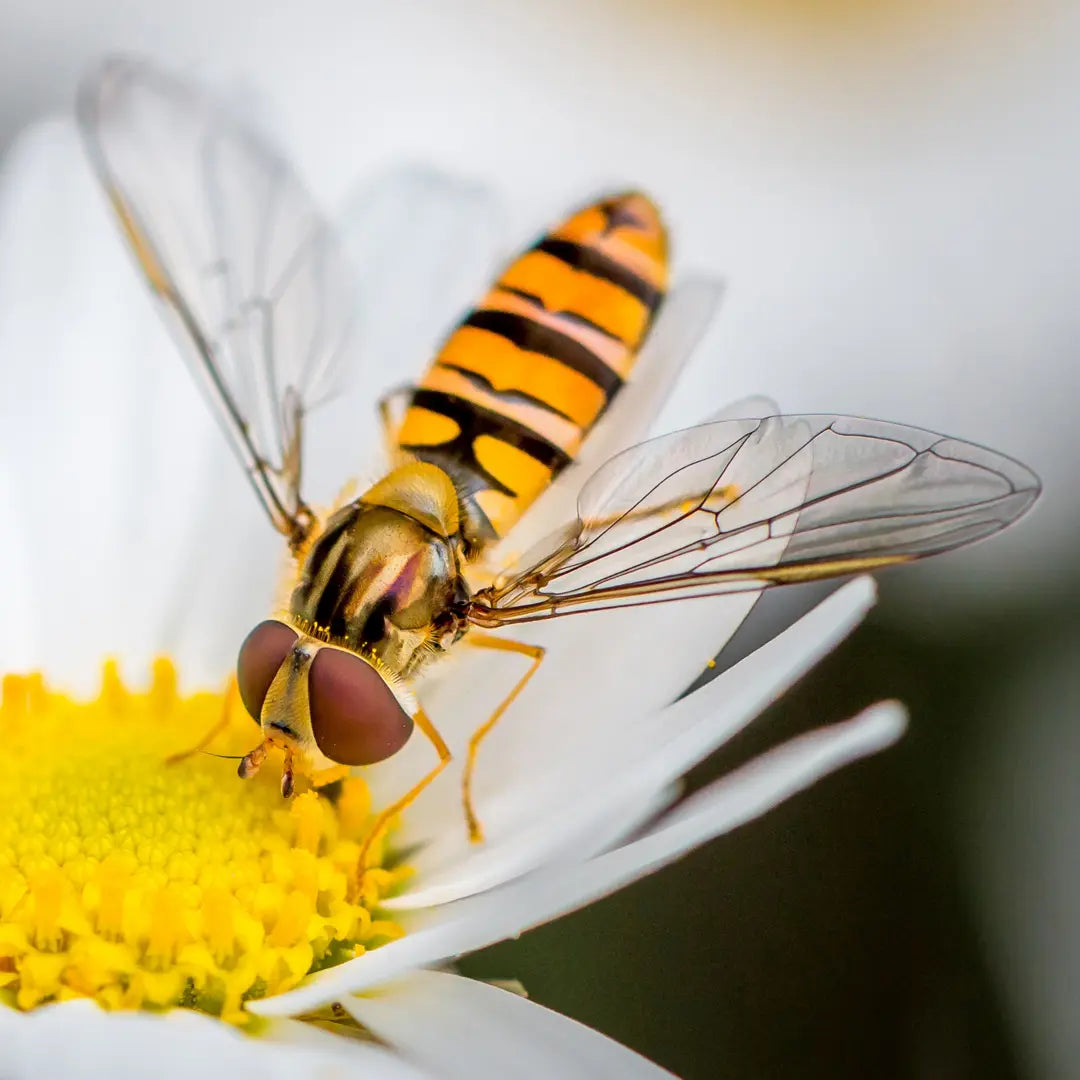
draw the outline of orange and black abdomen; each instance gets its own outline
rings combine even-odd
[[[468,539],[477,544],[505,535],[522,513],[579,451],[586,434],[626,380],[667,286],[666,234],[655,205],[643,195],[632,193],[607,198],[578,212],[541,239],[507,268],[493,288],[450,337],[417,387],[397,438],[402,450],[446,469],[464,497]]]

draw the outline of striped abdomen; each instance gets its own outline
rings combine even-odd
[[[626,379],[667,285],[666,235],[656,207],[643,195],[632,193],[609,198],[582,210],[550,232],[508,267],[490,292],[447,341],[416,389],[398,436],[399,445],[414,456],[445,468],[463,495],[467,539],[476,545],[503,536],[560,470],[576,457],[587,433]]]

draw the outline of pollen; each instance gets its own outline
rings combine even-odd
[[[379,910],[380,901],[400,887],[409,870],[379,866],[380,843],[365,857],[372,868],[358,884],[356,871],[363,841],[372,821],[371,802],[364,780],[351,776],[328,792],[306,791],[285,802],[272,763],[250,781],[237,778],[235,762],[201,752],[181,755],[217,726],[226,728],[213,744],[215,752],[244,753],[260,734],[247,716],[232,717],[225,694],[179,695],[173,665],[159,660],[149,689],[137,693],[125,686],[114,664],[107,664],[97,700],[82,703],[49,689],[40,675],[4,677],[0,702],[4,778],[0,824],[0,1003],[26,1010],[47,1002],[87,996],[112,1009],[190,1007],[245,1025],[244,1001],[292,989],[310,972],[337,964],[402,934],[402,928]]]

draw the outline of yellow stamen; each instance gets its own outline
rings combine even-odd
[[[223,712],[222,695],[204,693],[181,698],[171,662],[158,661],[146,693],[126,687],[115,664],[106,664],[98,700],[84,704],[48,690],[40,676],[5,676],[0,687],[0,727],[5,749],[4,805],[0,820],[0,1002],[26,1009],[50,1001],[91,996],[107,1008],[194,1007],[244,1024],[244,1000],[289,989],[306,976],[401,935],[402,928],[378,914],[380,900],[399,887],[409,870],[373,867],[357,896],[356,869],[362,841],[371,823],[371,798],[362,779],[345,779],[336,803],[312,790],[284,803],[273,766],[248,782],[237,779],[235,762],[197,753],[171,766],[168,757],[194,742]],[[214,750],[243,753],[259,734],[247,717],[236,719]]]

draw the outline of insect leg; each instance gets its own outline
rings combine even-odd
[[[400,429],[402,421],[401,404],[411,396],[415,388],[411,384],[403,383],[392,388],[379,398],[377,405],[380,421],[382,426],[385,449],[389,460],[395,463],[401,456],[401,452],[397,444],[397,434]]]
[[[479,746],[537,671],[545,654],[545,648],[530,645],[474,631],[465,640],[474,646],[499,651],[515,652],[532,658],[532,664],[511,691],[490,716],[469,738],[466,762],[462,782],[462,798],[470,839],[475,844],[483,841],[483,829],[472,805],[472,782]]]
[[[422,709],[418,709],[413,718],[416,725],[431,742],[439,757],[439,761],[429,773],[399,799],[387,807],[378,815],[372,828],[362,845],[358,861],[358,875],[362,880],[368,852],[392,818],[408,807],[443,770],[451,759],[451,753],[444,740]]]
[[[222,706],[221,715],[201,738],[191,748],[172,754],[166,758],[165,764],[174,765],[206,749],[221,732],[229,727],[233,709],[238,702],[239,694],[236,676],[232,675],[229,680]]]
[[[350,772],[350,767],[343,765],[335,765],[327,768],[311,772],[308,777],[312,787],[316,789],[328,786],[346,778]]]
[[[291,798],[294,792],[295,776],[293,755],[290,750],[286,750],[281,781],[281,793],[283,798],[287,799]]]

